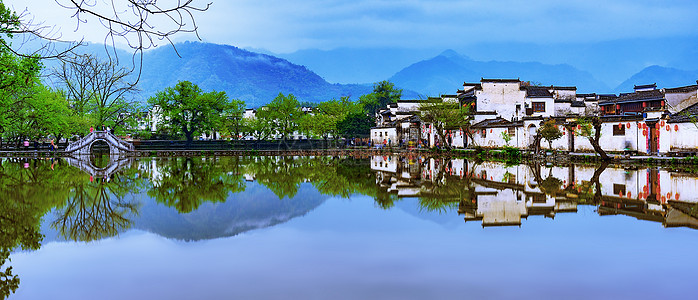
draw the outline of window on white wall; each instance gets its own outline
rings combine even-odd
[[[613,125],[613,136],[624,136],[625,134],[625,125],[623,124]]]
[[[545,112],[545,102],[532,102],[532,109],[534,113],[537,112]]]

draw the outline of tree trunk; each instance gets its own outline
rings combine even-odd
[[[532,145],[530,146],[531,150],[533,150],[535,155],[538,155],[540,152],[540,143],[542,139],[542,137],[541,135],[537,133],[534,137],[534,141]]]
[[[442,145],[443,145],[445,149],[450,150],[452,150],[452,148],[450,144],[446,142],[446,140],[443,134],[443,131],[445,130],[439,130],[441,129],[437,130],[437,134],[439,137],[441,144]]]
[[[594,198],[595,203],[599,203],[601,200],[602,195],[601,190],[601,185],[599,179],[601,174],[602,174],[609,164],[609,162],[605,161],[596,169],[590,181],[591,182],[595,185],[595,189]]]
[[[597,119],[596,119],[592,122],[595,132],[595,133],[593,137],[588,137],[588,139],[595,151],[595,152],[599,154],[602,160],[606,161],[610,160],[610,158],[602,148],[599,143],[601,134],[601,121]]]

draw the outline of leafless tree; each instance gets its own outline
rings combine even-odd
[[[62,67],[54,71],[53,75],[58,79],[60,87],[64,89],[66,96],[75,112],[82,116],[89,114],[93,116],[98,125],[104,125],[108,123],[113,126],[121,125],[132,113],[134,105],[130,98],[137,90],[134,83],[129,82],[130,71],[117,65],[113,60],[102,61],[91,54],[71,56],[70,60],[63,62]]]
[[[79,32],[82,26],[98,22],[106,31],[104,42],[106,50],[110,57],[118,59],[115,54],[115,47],[117,43],[126,43],[133,51],[133,65],[140,74],[143,51],[157,46],[163,41],[173,46],[172,36],[183,33],[192,33],[198,38],[198,29],[194,15],[198,12],[207,11],[212,2],[201,6],[194,4],[195,0],[55,0],[58,5],[67,10],[73,12],[72,17],[75,21],[76,26],[74,30]],[[73,41],[64,39],[61,30],[36,19],[29,11],[26,10],[0,21],[0,32],[11,34],[20,39],[18,46],[14,47],[1,40],[0,46],[6,47],[19,56],[38,56],[42,58],[57,58],[65,60],[69,59],[76,48],[83,44],[83,40]],[[31,39],[38,39],[41,43],[40,48],[25,51],[21,48]]]

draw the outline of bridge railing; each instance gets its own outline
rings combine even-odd
[[[98,139],[102,139],[106,140],[110,147],[116,147],[118,150],[131,152],[130,151],[135,151],[135,147],[131,144],[117,137],[109,132],[105,131],[95,131],[90,133],[86,136],[79,140],[73,143],[71,143],[65,148],[64,152],[71,153],[79,150],[90,145],[94,140]]]

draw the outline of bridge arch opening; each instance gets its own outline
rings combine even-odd
[[[90,156],[90,160],[93,165],[98,168],[103,168],[107,167],[110,163],[110,150],[111,146],[105,140],[99,139],[91,143],[89,150]]]

